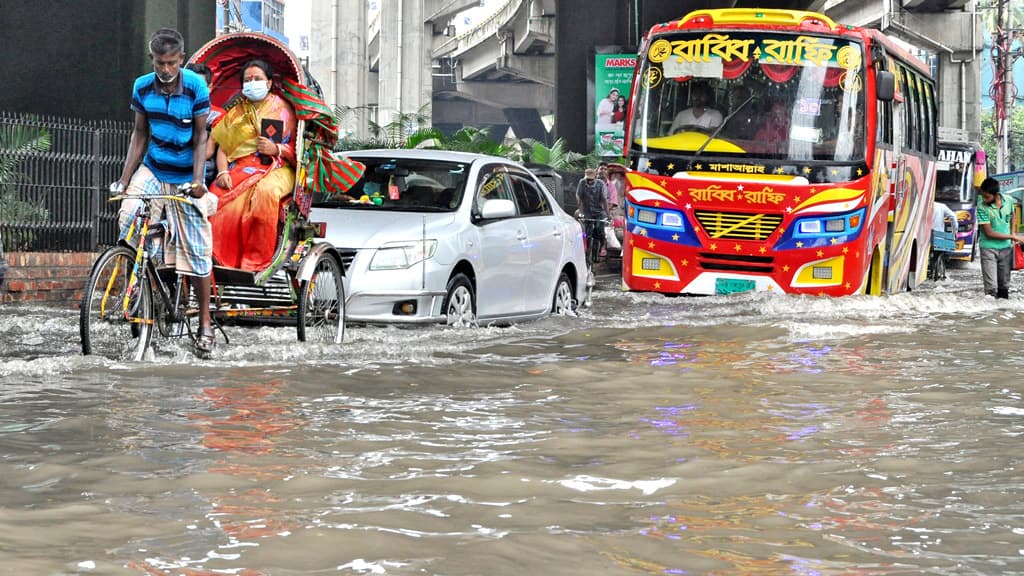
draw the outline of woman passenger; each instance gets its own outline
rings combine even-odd
[[[273,71],[265,61],[251,59],[243,68],[241,79],[242,95],[233,106],[229,104],[222,120],[213,128],[212,135],[217,144],[217,175],[210,190],[219,197],[219,210],[211,220],[214,239],[213,256],[220,265],[256,272],[266,269],[271,263],[277,245],[279,212],[281,200],[293,192],[295,180],[295,165],[296,117],[289,103],[273,91]]]

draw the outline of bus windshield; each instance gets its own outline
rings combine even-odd
[[[653,37],[642,63],[637,93],[633,99],[632,154],[676,154],[682,157],[726,157],[793,162],[823,161],[836,162],[863,162],[865,155],[865,114],[863,45],[840,38],[771,32],[726,30],[718,33],[690,32]]]

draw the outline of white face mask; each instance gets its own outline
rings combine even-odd
[[[179,72],[177,72],[174,74],[169,76],[164,74],[157,73],[157,76],[160,82],[164,84],[169,84],[175,81],[178,76]]]
[[[251,101],[262,101],[267,95],[269,91],[268,80],[251,80],[243,83],[243,95]]]

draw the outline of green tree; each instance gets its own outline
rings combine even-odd
[[[45,221],[48,217],[48,212],[45,208],[29,202],[22,201],[17,198],[17,185],[25,181],[25,175],[18,169],[21,162],[32,155],[47,151],[50,147],[50,134],[45,130],[28,126],[12,124],[2,124],[0,128],[0,223],[8,222],[27,223]],[[2,256],[4,243],[11,249],[18,249],[31,242],[31,236],[19,235],[10,237],[0,243],[0,256]]]
[[[1024,170],[1024,106],[1019,105],[1014,107],[1010,121],[1010,137],[1008,157],[1008,164],[1018,170]],[[990,165],[994,165],[998,150],[995,134],[994,110],[983,110],[982,119],[982,146],[988,156]]]
[[[406,147],[406,143],[411,136],[430,127],[431,117],[430,105],[428,103],[418,111],[410,113],[401,113],[389,123],[382,125],[370,120],[368,124],[369,137],[365,138],[359,138],[349,135],[343,135],[338,144],[338,150],[345,150],[379,148],[399,148]],[[370,106],[335,106],[335,115],[343,126],[351,116],[361,111],[365,112],[370,110]]]
[[[550,148],[535,139],[525,138],[519,141],[519,146],[521,150],[521,162],[529,164],[542,164],[558,170],[578,171],[584,168],[588,162],[588,157],[582,154],[568,150],[563,139],[558,138]]]

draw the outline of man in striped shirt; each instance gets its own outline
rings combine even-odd
[[[192,183],[192,203],[152,201],[151,206],[155,219],[167,209],[168,235],[164,253],[165,263],[174,265],[178,273],[189,276],[200,308],[200,328],[196,345],[198,353],[209,354],[216,343],[210,313],[210,277],[212,270],[212,233],[209,217],[216,211],[217,197],[207,192],[204,182],[204,166],[207,134],[206,125],[210,107],[209,92],[204,79],[194,72],[181,68],[185,58],[183,37],[174,29],[162,28],[154,33],[150,40],[149,49],[154,71],[137,78],[134,84],[131,107],[134,112],[134,126],[122,174],[119,180],[111,185],[111,192],[118,193],[125,190],[131,194],[175,194],[178,185]],[[119,217],[123,233],[139,207],[139,200],[122,202]]]

